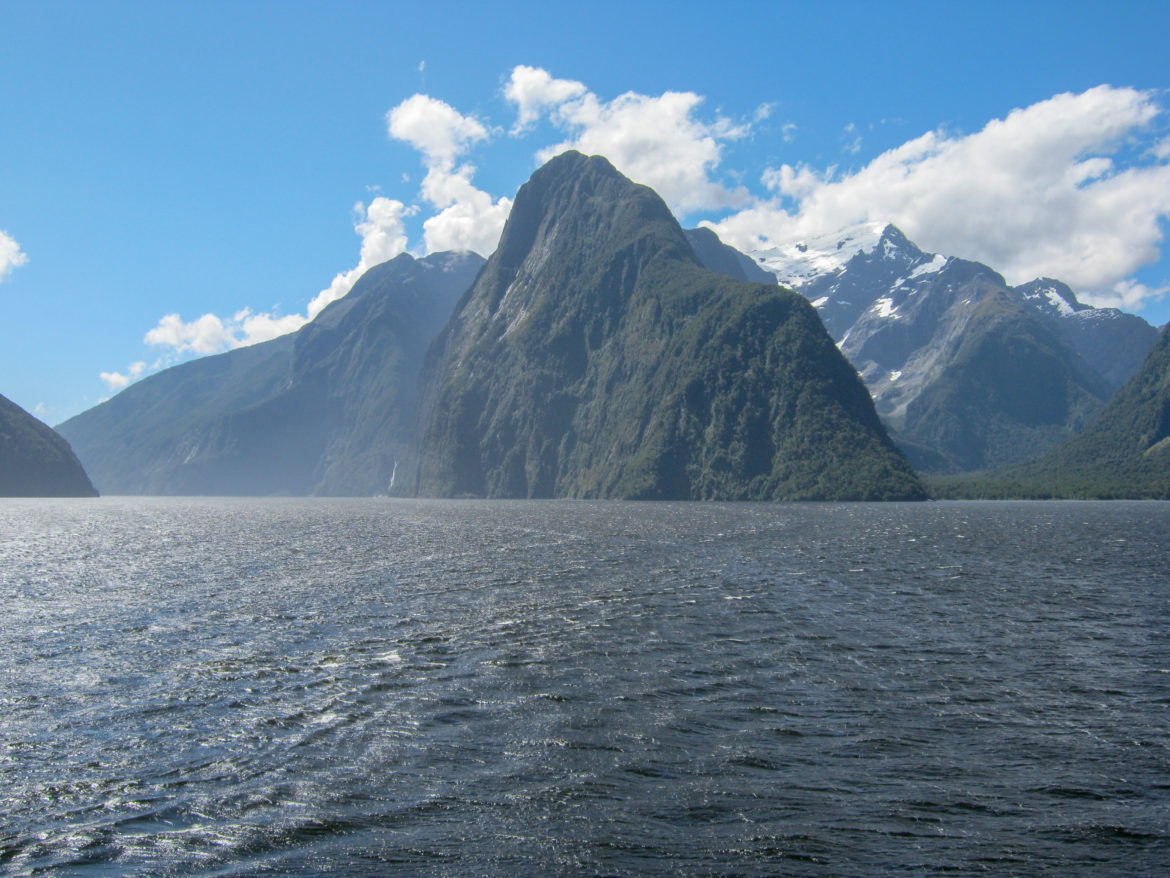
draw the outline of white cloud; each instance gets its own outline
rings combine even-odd
[[[520,65],[513,69],[509,81],[504,90],[505,97],[517,106],[518,117],[511,133],[518,134],[528,129],[549,109],[585,95],[587,90],[583,83],[571,80],[555,79],[544,69]]]
[[[139,361],[131,364],[127,371],[128,374],[123,374],[116,372],[104,372],[100,373],[100,378],[113,391],[118,391],[124,388],[141,376],[146,368],[146,362]]]
[[[27,255],[22,252],[18,243],[4,231],[0,231],[0,282],[4,281],[8,273],[11,269],[27,263]]]
[[[438,212],[423,223],[426,252],[446,250],[470,250],[488,256],[495,248],[511,207],[510,198],[493,199],[489,194],[476,188],[472,181],[476,169],[469,163],[456,164],[457,160],[475,144],[489,137],[487,128],[473,117],[462,115],[445,102],[418,93],[387,112],[387,130],[390,137],[408,143],[420,152],[427,171],[419,193]]]
[[[126,372],[102,372],[99,377],[114,391],[121,390],[144,374],[171,365],[183,354],[207,355],[262,342],[296,331],[314,318],[329,304],[344,296],[368,269],[406,251],[407,241],[403,219],[412,212],[401,202],[378,195],[368,206],[357,202],[354,207],[354,229],[362,238],[359,262],[353,268],[337,274],[330,285],[318,293],[309,303],[304,314],[279,315],[267,312],[255,313],[247,306],[228,317],[207,313],[187,323],[178,313],[166,314],[143,338],[146,344],[169,349],[167,354],[149,368],[142,362],[133,364]]]
[[[386,116],[389,134],[392,138],[406,142],[423,153],[427,165],[451,165],[469,146],[488,137],[488,130],[474,117],[464,116],[443,101],[421,94],[415,94],[388,112]]]
[[[406,251],[408,243],[403,218],[412,212],[400,201],[380,196],[373,199],[368,206],[355,203],[355,230],[362,238],[359,262],[354,268],[336,275],[329,287],[323,290],[309,303],[306,315],[297,326],[291,326],[291,318],[280,318],[289,327],[285,332],[293,331],[314,318],[329,304],[344,296],[367,270]],[[261,324],[258,319],[269,315],[254,315],[252,319],[258,331]],[[265,340],[257,337],[244,344]]]
[[[861,135],[857,134],[856,125],[851,122],[846,125],[843,131],[841,138],[843,146],[843,151],[852,154],[856,154],[860,152],[862,146],[863,140]]]
[[[1162,299],[1170,290],[1170,286],[1164,286],[1157,288],[1153,288],[1132,279],[1126,279],[1115,284],[1111,290],[1094,294],[1091,303],[1098,307],[1112,307],[1130,311],[1139,310],[1145,305]]]
[[[934,130],[878,156],[860,171],[838,178],[833,167],[821,173],[802,165],[769,170],[762,180],[774,195],[711,226],[730,244],[748,250],[827,232],[862,221],[894,222],[924,249],[980,260],[1003,272],[1012,284],[1047,275],[1065,280],[1087,303],[1138,306],[1158,293],[1127,280],[1138,268],[1159,259],[1160,222],[1170,215],[1170,166],[1157,149],[1148,151],[1144,162],[1119,168],[1118,153],[1161,112],[1150,92],[1101,85],[1082,94],[1062,94],[989,122],[981,131],[964,137]]]
[[[542,162],[568,149],[605,156],[629,178],[653,187],[676,212],[684,215],[699,209],[714,209],[744,205],[749,199],[743,188],[729,189],[710,178],[722,159],[723,144],[749,135],[751,123],[737,123],[721,115],[708,123],[695,117],[703,98],[691,92],[666,92],[656,97],[629,92],[606,103],[576,81],[555,79],[542,69],[520,66],[513,70],[504,95],[517,107],[518,117],[514,132],[523,131],[544,115],[569,135],[569,139],[539,151],[538,160]],[[771,112],[767,104],[757,110],[757,120]]]
[[[144,341],[151,345],[171,347],[176,353],[191,352],[203,355],[219,352],[234,346],[235,337],[230,321],[226,322],[216,315],[208,313],[189,323],[184,322],[176,312],[162,317],[157,326],[146,333]]]
[[[511,208],[511,199],[503,198],[493,201],[490,195],[475,188],[471,181],[472,168],[465,165],[452,174],[438,174],[432,169],[424,180],[423,191],[430,194],[431,204],[442,209],[423,223],[426,250],[430,253],[446,250],[470,250],[486,256],[495,250]]]

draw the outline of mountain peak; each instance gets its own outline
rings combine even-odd
[[[1091,306],[1079,302],[1071,289],[1061,281],[1045,277],[1041,277],[1015,288],[1016,292],[1032,305],[1042,311],[1060,316],[1071,316],[1081,311],[1092,310]]]
[[[699,265],[698,260],[678,223],[663,200],[650,188],[630,181],[602,156],[588,156],[570,150],[555,157],[535,172],[517,193],[497,249],[484,268],[484,278],[495,291],[492,306],[514,314],[529,307],[531,293],[550,267],[566,273],[575,271],[585,264],[615,259],[630,264],[665,254]]]
[[[777,277],[780,283],[795,289],[842,270],[857,256],[875,256],[880,259],[891,260],[901,257],[914,260],[924,255],[895,225],[878,221],[867,221],[817,235],[795,239],[749,254],[765,268]]]
[[[870,499],[922,497],[922,488],[886,437],[862,383],[829,338],[812,308],[794,293],[761,283],[745,283],[706,269],[677,221],[657,193],[624,177],[605,159],[567,152],[545,164],[518,192],[499,246],[428,353],[428,382],[421,390],[418,492],[424,495],[508,497],[617,497],[647,499]]]
[[[925,254],[896,226],[892,224],[887,224],[882,231],[879,243],[883,246],[883,255],[889,258],[895,253],[903,253],[915,258]]]

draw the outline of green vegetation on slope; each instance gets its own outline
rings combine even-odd
[[[969,498],[1170,499],[1170,336],[1164,330],[1138,374],[1119,390],[1098,418],[1079,435],[1031,462],[985,474],[931,480],[931,495],[942,498]]]
[[[794,294],[770,285],[742,283],[703,269],[673,216],[656,194],[621,177],[604,159],[567,153],[546,164],[518,194],[499,246],[428,356],[429,384],[423,396],[424,433],[420,449],[419,492],[439,496],[536,497],[603,497],[649,499],[919,499],[924,491],[886,435],[860,380],[833,344],[810,305]]]
[[[0,496],[10,497],[27,496],[65,497],[76,496],[96,496],[96,492],[76,456],[64,438],[5,397],[0,396]]]

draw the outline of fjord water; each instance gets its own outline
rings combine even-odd
[[[1170,503],[958,503],[837,505],[109,499],[4,502],[0,507],[0,873],[230,875],[871,874],[1164,874],[1170,852]]]

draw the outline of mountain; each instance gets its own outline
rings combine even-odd
[[[710,270],[739,280],[774,285],[778,283],[776,276],[770,272],[762,268],[751,258],[721,241],[711,229],[701,227],[693,229],[684,230],[684,234],[702,265]]]
[[[1077,301],[1069,287],[1048,278],[1011,288],[997,272],[980,263],[923,252],[892,225],[864,224],[835,234],[753,254],[757,262],[812,301],[830,333],[861,374],[893,438],[920,471],[940,473],[982,470],[1024,460],[1069,438],[1090,422],[1124,381],[1134,374],[1158,333],[1142,319],[1113,309],[1096,309]]]
[[[108,401],[60,425],[105,494],[306,495],[369,495],[388,491],[398,461],[408,456],[413,445],[416,380],[428,344],[445,322],[458,296],[470,285],[484,260],[473,253],[439,253],[417,260],[406,253],[367,271],[346,296],[330,305],[296,334],[175,366],[136,383]]]
[[[1170,499],[1170,332],[1164,329],[1136,375],[1125,384],[1093,423],[1077,436],[1032,461],[981,476],[938,481],[939,494],[956,497],[1095,498]]]
[[[918,499],[924,496],[920,483],[888,439],[864,387],[804,298],[771,284],[748,283],[708,271],[667,207],[651,189],[631,183],[603,159],[568,151],[541,167],[518,192],[498,247],[428,353],[420,404],[419,494],[440,496],[684,499]]]
[[[77,457],[64,438],[5,397],[0,396],[0,497],[90,497],[98,495]]]

